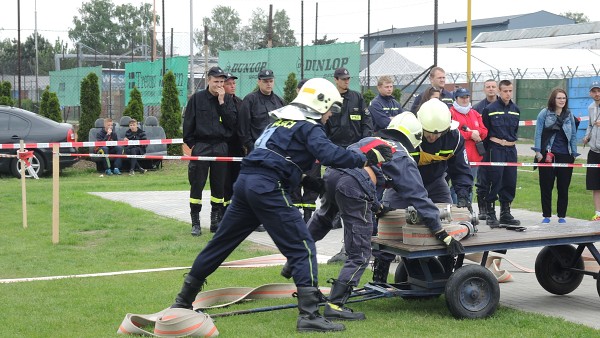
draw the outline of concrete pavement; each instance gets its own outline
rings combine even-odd
[[[515,278],[513,282],[500,284],[501,294],[500,301],[502,305],[526,311],[562,318],[566,320],[600,329],[600,298],[596,288],[596,281],[589,276],[585,276],[580,286],[573,292],[567,295],[557,296],[549,293],[542,288],[537,281],[534,273],[525,273],[504,262],[500,268],[509,270]],[[189,214],[188,191],[145,191],[143,192],[107,192],[91,193],[106,199],[127,203],[135,207],[147,210],[163,216],[190,223]],[[332,231],[323,240],[317,243],[317,250],[320,255],[332,256],[340,250],[342,243],[342,229]],[[533,269],[536,257],[541,247],[517,249],[508,252],[507,257],[514,262],[526,267]],[[523,210],[513,209],[513,215],[521,221],[524,226],[538,224],[541,220],[541,214]],[[269,236],[265,233],[253,232],[247,240],[268,246],[275,247]],[[212,236],[207,229],[210,222],[210,208],[203,208],[201,215],[203,230],[203,236]],[[203,198],[204,205],[210,205],[210,192],[205,190]],[[567,226],[575,226],[579,220],[567,218]],[[184,227],[182,231],[189,234],[190,227]],[[390,270],[393,275],[395,270],[394,265]],[[553,223],[558,219],[554,218]]]

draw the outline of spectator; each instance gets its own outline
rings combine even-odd
[[[299,185],[298,188],[291,191],[292,202],[297,209],[303,208],[303,217],[304,221],[308,223],[309,220],[316,208],[316,201],[319,196],[319,193],[312,190],[303,188]],[[315,178],[321,178],[321,165],[317,162],[315,162],[312,167],[309,171],[305,172],[306,175]],[[301,88],[309,79],[301,79],[297,85],[297,94]]]
[[[227,142],[232,135],[236,124],[235,108],[231,97],[225,95],[223,85],[226,75],[220,67],[214,66],[208,72],[208,87],[192,95],[186,106],[183,124],[183,141],[191,150],[191,156],[228,156]],[[215,232],[223,214],[224,188],[227,163],[220,161],[190,161],[188,168],[188,179],[190,183],[190,212],[192,223],[192,236],[201,236],[200,213],[202,206],[202,194],[210,171],[211,207],[210,226]]]
[[[274,84],[274,74],[272,70],[264,69],[258,73],[258,90],[250,93],[244,97],[239,112],[238,131],[245,153],[248,154],[254,149],[254,144],[267,125],[271,122],[268,113],[284,106],[284,102],[282,98],[277,95],[273,92]]]
[[[116,132],[113,132],[113,122],[111,118],[104,118],[104,128],[97,133],[96,137],[96,141],[118,141],[118,137]],[[103,169],[104,173],[108,176],[112,175],[113,173],[117,175],[121,175],[121,158],[116,158],[112,163],[112,168],[111,165],[111,161],[109,157],[107,157],[100,163],[103,163]],[[102,147],[97,147],[96,152],[99,154],[116,154],[123,155],[123,150],[121,146],[113,146],[109,147],[105,146],[100,146]]]
[[[446,81],[445,71],[440,67],[433,67],[429,74],[429,79],[432,87],[438,89],[440,92],[440,100],[445,103],[448,107],[452,106],[453,98],[452,93],[444,89]],[[423,94],[419,94],[415,99],[412,105],[410,110],[414,113],[416,113],[420,107]]]
[[[433,87],[429,87],[423,94],[421,101],[417,109],[414,113],[416,114],[420,108],[422,104],[423,104],[431,99],[438,99],[439,101],[441,93],[439,89]]]
[[[240,169],[240,162],[232,161],[227,163],[227,173],[225,178],[224,191],[224,208],[226,209],[231,202],[231,198],[233,194],[233,185],[237,179]],[[226,94],[232,98],[234,105],[236,117],[239,113],[242,101],[239,97],[236,96],[236,81],[237,77],[230,73],[227,72],[223,87]],[[244,157],[244,152],[240,138],[237,132],[234,132],[227,142],[228,146],[228,156],[237,157]],[[237,124],[233,129],[237,131]],[[216,227],[212,229],[216,231]]]
[[[488,185],[485,175],[486,171],[484,167],[480,166],[478,168],[476,188],[476,192],[478,204],[479,211],[478,220],[486,220],[485,195],[487,191],[485,190]],[[480,114],[483,114],[483,109],[493,102],[497,101],[498,97],[498,92],[497,83],[494,79],[489,79],[484,82],[484,90],[486,98],[482,100],[472,107]]]
[[[131,119],[129,122],[129,128],[126,132],[124,140],[146,140],[147,138],[145,133],[142,129],[138,128],[137,120]],[[146,151],[146,145],[128,145],[125,150],[126,154],[131,155],[144,155]],[[140,166],[137,158],[130,158],[130,168],[129,175],[133,176],[135,173],[136,167],[142,175],[148,171]]]
[[[325,135],[322,126],[333,111],[340,109],[341,97],[332,83],[324,79],[312,79],[307,82],[293,102],[282,109],[272,112],[276,119],[257,140],[256,149],[244,158],[239,178],[235,185],[234,197],[214,237],[197,256],[172,307],[191,309],[194,300],[206,280],[246,237],[260,224],[264,224],[269,235],[293,267],[292,273],[296,284],[299,314],[297,322],[297,330],[302,332],[315,331],[344,331],[344,325],[330,322],[319,314],[319,304],[322,298],[318,286],[318,273],[315,244],[299,213],[289,205],[289,191],[301,183],[314,189],[321,190],[322,180],[307,179],[303,175],[318,158],[324,165],[345,168],[352,168],[379,164],[391,159],[392,151],[389,145],[379,145],[370,150],[366,150],[366,155],[343,149],[332,144]]]
[[[484,157],[484,162],[517,162],[517,150],[515,144],[518,138],[517,134],[520,117],[520,108],[512,101],[513,91],[513,84],[507,80],[501,80],[499,84],[500,98],[483,109],[483,122],[488,130],[488,138],[484,141],[487,151]],[[519,226],[521,222],[512,216],[510,207],[516,193],[517,167],[511,166],[484,166],[486,181],[485,190],[486,224],[493,228],[497,228],[501,225]],[[501,209],[499,221],[495,213],[495,200],[500,200]]]
[[[487,136],[487,129],[483,124],[481,115],[471,107],[470,98],[470,92],[464,88],[458,88],[454,93],[454,99],[453,106],[449,109],[452,115],[452,119],[459,123],[458,129],[465,141],[465,148],[469,162],[481,162],[483,157],[477,147],[484,147],[482,142]],[[479,166],[471,166],[471,172],[474,182],[477,177]],[[453,186],[451,190],[454,204],[457,202],[456,194]],[[469,195],[469,199],[472,200],[472,191]]]
[[[590,149],[588,153],[587,162],[589,164],[600,164],[600,87],[600,82],[592,82],[590,89],[590,96],[594,101],[588,106],[589,124],[583,141],[584,145],[589,145]],[[596,168],[588,167],[586,174],[586,190],[592,190],[595,210],[595,214],[592,219],[594,221],[600,221],[600,168]]]
[[[368,109],[371,115],[373,122],[374,131],[378,131],[387,128],[392,118],[403,111],[400,104],[392,95],[394,88],[393,81],[390,76],[382,76],[378,78],[377,90],[380,93],[371,101]]]
[[[568,107],[568,98],[565,90],[559,88],[552,91],[547,104],[547,108],[541,110],[537,118],[533,150],[536,152],[536,162],[555,163],[573,163],[577,155],[577,141],[576,137],[577,129],[574,117]],[[558,223],[566,223],[565,217],[568,205],[568,192],[573,171],[573,167],[539,167],[539,182],[543,217],[542,224],[550,223],[553,185],[556,180],[557,194],[557,209]]]

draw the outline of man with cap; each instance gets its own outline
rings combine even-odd
[[[264,69],[258,73],[258,90],[250,93],[244,97],[239,111],[238,132],[246,154],[249,154],[254,148],[254,144],[267,125],[271,122],[268,112],[275,110],[284,106],[284,102],[282,98],[277,95],[273,92],[274,86],[274,74],[272,70]]]
[[[240,168],[240,162],[231,161],[233,162],[227,162],[227,173],[225,177],[224,194],[224,204],[225,210],[230,203],[233,192],[233,186],[239,174]],[[236,79],[239,78],[230,73],[226,73],[226,75],[223,87],[227,96],[231,97],[234,103],[236,117],[238,116],[242,101],[242,99],[236,96]],[[237,157],[244,157],[244,152],[242,146],[241,141],[237,132],[234,132],[227,142],[228,146],[228,156]],[[210,229],[212,233],[216,232],[217,227],[215,226]],[[234,130],[237,130],[237,124]]]
[[[589,121],[589,125],[583,140],[584,145],[589,145],[590,149],[588,153],[587,160],[587,164],[600,164],[600,87],[600,82],[596,81],[590,85],[590,97],[594,100],[588,107]],[[600,169],[596,168],[588,167],[586,174],[586,190],[592,190],[595,209],[595,214],[592,218],[593,221],[600,221]]]
[[[440,67],[433,67],[429,75],[429,79],[432,87],[438,89],[440,92],[440,100],[445,103],[449,107],[451,107],[453,102],[453,93],[445,89],[446,78],[444,69]],[[419,108],[422,98],[423,94],[419,94],[415,99],[412,105],[410,110],[415,114]]]
[[[207,88],[192,95],[187,104],[184,115],[183,128],[183,141],[191,150],[191,156],[228,156],[227,142],[234,132],[236,123],[235,106],[231,97],[226,95],[223,86],[226,75],[220,67],[214,66],[207,73]],[[201,235],[200,218],[200,213],[202,206],[202,193],[210,171],[211,203],[211,227],[216,227],[223,215],[224,187],[226,168],[226,162],[189,161],[188,170],[188,179],[190,183],[190,209],[192,224],[191,235],[196,236]]]

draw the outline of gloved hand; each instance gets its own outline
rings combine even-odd
[[[318,193],[319,195],[320,196],[324,194],[326,190],[325,187],[325,183],[323,179],[322,178],[318,178],[306,175],[304,175],[302,179],[302,185],[304,188]]]
[[[442,231],[435,233],[436,238],[441,241],[447,246],[447,253],[453,256],[464,253],[464,248],[462,244],[451,236],[444,230],[440,230]]]
[[[390,161],[392,158],[392,148],[388,145],[381,144],[376,146],[371,149],[365,154],[367,158],[367,165],[377,165],[386,162]]]

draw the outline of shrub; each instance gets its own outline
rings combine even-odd
[[[163,78],[163,87],[161,103],[161,110],[160,123],[164,130],[167,138],[169,139],[182,137],[181,126],[182,124],[181,109],[178,97],[179,94],[176,85],[176,80],[172,71],[168,71]],[[177,144],[172,145],[168,145],[168,153],[172,155],[181,155],[182,153],[181,146]]]
[[[81,112],[79,121],[78,138],[81,141],[89,141],[88,136],[90,129],[94,127],[95,120],[99,118],[101,111],[99,80],[98,76],[94,73],[90,73],[81,81],[81,91],[80,100]]]
[[[144,108],[142,100],[141,92],[134,86],[130,93],[130,99],[127,106],[123,112],[123,116],[128,116],[139,121],[143,121],[143,116]]]

